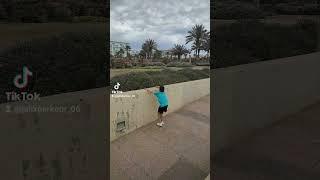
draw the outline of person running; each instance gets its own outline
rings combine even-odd
[[[147,89],[145,89],[149,94],[153,93],[156,97],[158,101],[159,105],[158,110],[158,115],[159,123],[156,124],[161,127],[164,125],[164,120],[163,113],[167,111],[169,103],[168,102],[168,98],[165,92],[165,90],[164,86],[157,86],[159,89],[159,91],[156,91],[154,92]]]

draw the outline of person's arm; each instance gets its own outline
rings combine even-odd
[[[147,93],[152,94],[154,92],[148,89],[144,89]]]
[[[144,88],[145,92],[146,91],[148,92],[146,93],[153,94],[157,91],[152,91],[148,89]],[[156,86],[156,88],[159,88],[161,86]]]

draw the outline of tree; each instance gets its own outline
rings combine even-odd
[[[193,26],[191,31],[188,31],[188,35],[186,37],[186,44],[193,42],[192,49],[193,50],[195,50],[195,53],[199,59],[200,52],[202,48],[203,44],[205,40],[205,37],[207,33],[207,31],[203,25],[201,24],[202,25],[197,25]]]
[[[131,49],[132,48],[128,45],[126,45],[125,50],[126,48],[126,54],[129,59],[130,56],[129,52]]]
[[[152,54],[153,50],[156,50],[157,48],[157,44],[154,40],[150,39],[147,39],[142,46],[143,51],[144,50],[146,54],[146,58],[150,59],[152,58]]]
[[[186,48],[184,54],[183,54],[185,59],[187,59],[188,54],[190,54],[190,51],[187,49]]]
[[[170,52],[168,50],[166,53],[166,57],[169,58]]]
[[[145,59],[149,58],[148,57],[148,52],[147,45],[144,43],[142,46],[142,48],[139,54]]]
[[[202,50],[206,51],[208,55],[209,53],[210,55],[210,38],[211,40],[210,36],[210,32],[207,32],[205,38],[205,39],[202,46]]]
[[[155,51],[154,58],[156,59],[160,59],[162,54],[162,51],[156,49]]]
[[[182,55],[186,53],[188,50],[183,46],[185,45],[180,45],[176,44],[172,50],[173,54],[178,56],[179,61],[180,60]]]
[[[124,54],[125,53],[123,49],[121,48],[118,52],[117,51],[115,56],[119,58],[122,58]]]

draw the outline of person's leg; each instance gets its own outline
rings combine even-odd
[[[167,108],[169,106],[167,106],[165,107],[164,108],[163,113],[161,115],[161,120],[163,122],[161,122],[163,126],[165,119],[163,114],[167,112]]]
[[[158,115],[159,123],[156,124],[161,127],[163,126],[163,118],[162,113],[159,112]]]
[[[160,122],[163,126],[164,122],[164,117],[162,112],[161,115],[161,122]]]
[[[163,113],[158,112],[158,119],[160,124],[162,121],[162,117],[163,119],[162,114]]]

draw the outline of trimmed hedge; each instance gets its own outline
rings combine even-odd
[[[320,8],[315,4],[303,4],[285,3],[280,3],[275,6],[275,9],[278,14],[296,15],[320,15]]]
[[[72,22],[78,23],[77,22],[83,23],[86,22],[95,22],[99,23],[100,22],[104,23],[107,22],[107,18],[106,17],[102,17],[88,16],[76,16],[78,17],[74,17],[72,18]]]
[[[217,34],[214,40],[216,45],[213,53],[215,56],[214,67],[218,68],[267,60],[292,56],[311,53],[316,51],[317,45],[317,29],[316,24],[312,21],[302,20],[291,26],[284,26],[277,24],[267,24],[256,21],[239,21],[231,25],[218,27],[213,31]]]
[[[181,70],[175,71],[166,69],[159,72],[150,71],[144,72],[135,72],[123,75],[117,76],[111,79],[110,83],[111,87],[118,82],[121,84],[121,91],[125,91],[136,90],[161,85],[165,85],[195,80],[207,78],[209,77],[210,70],[209,69],[197,70],[187,68]]]
[[[165,66],[165,64],[161,62],[148,62],[143,64],[146,66]]]
[[[106,45],[106,38],[105,31],[97,31],[78,33],[67,33],[57,36],[28,41],[24,41],[19,43],[14,47],[0,54],[0,60],[9,63],[1,67],[0,77],[11,77],[9,78],[1,78],[2,89],[13,91],[20,91],[13,86],[12,79],[15,74],[21,73],[22,66],[26,66],[33,72],[33,76],[26,90],[31,93],[35,92],[39,93],[43,96],[67,92],[103,87],[107,86],[107,53],[105,53]],[[8,72],[13,73],[8,75]]]
[[[218,2],[214,3],[214,7],[213,16],[216,19],[255,19],[264,18],[264,14],[263,11],[254,6],[254,4],[245,2],[241,2],[236,0],[227,0],[229,1],[222,2]]]
[[[193,65],[189,63],[185,62],[170,62],[165,66],[170,67],[192,67]]]
[[[95,16],[102,21],[102,18],[98,17],[107,17],[107,9],[106,4],[104,0],[87,0],[83,1],[75,0],[61,0],[57,1],[39,0],[0,0],[0,20],[8,22],[26,22],[39,23],[59,21],[72,21],[73,17],[82,16]],[[86,20],[90,20],[87,17]]]

